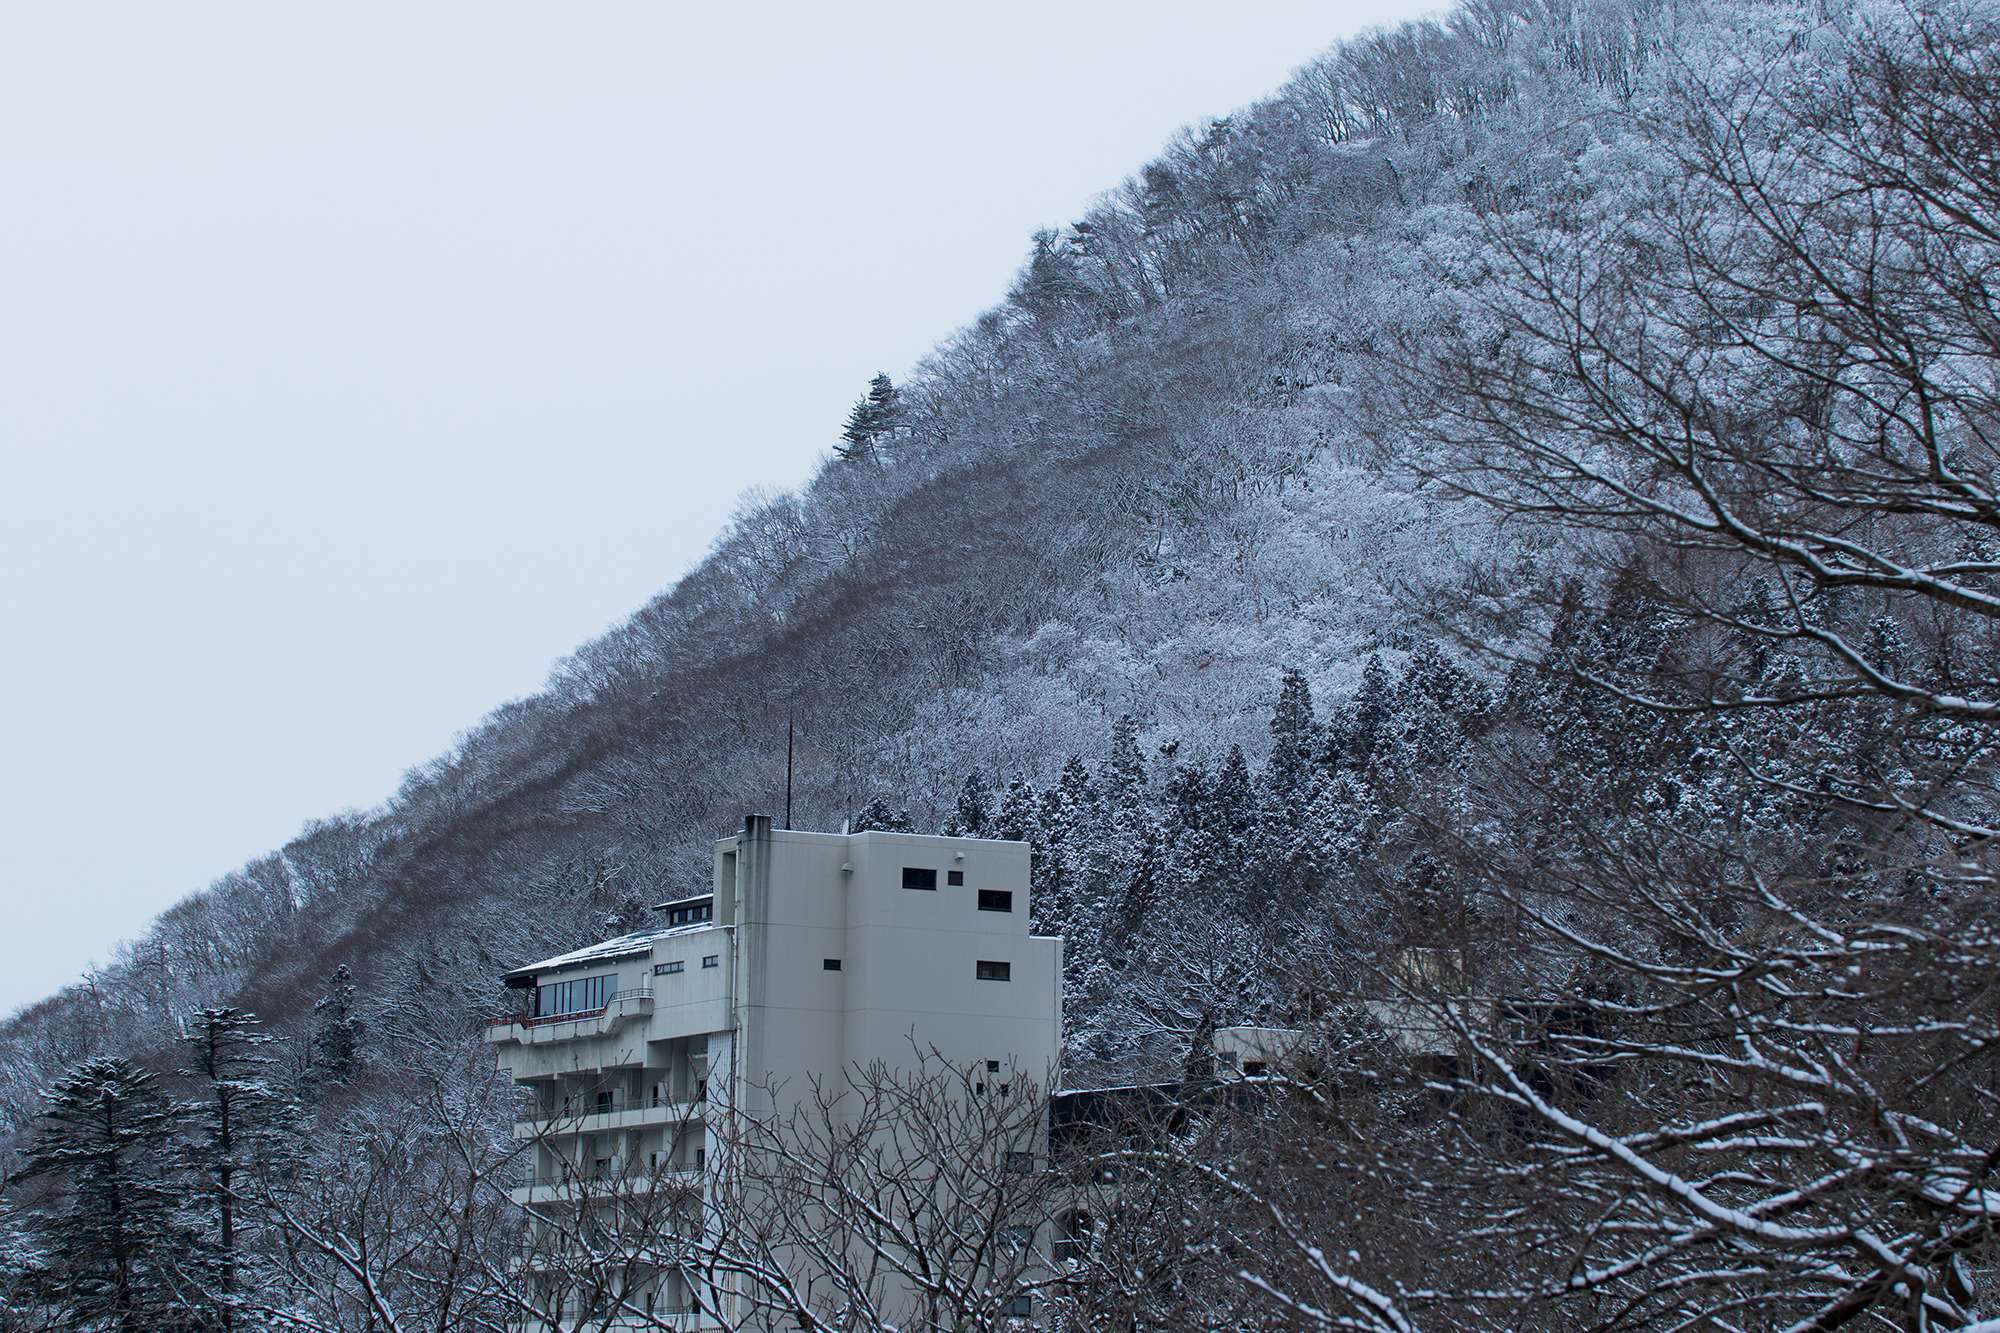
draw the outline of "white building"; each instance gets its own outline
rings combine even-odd
[[[829,834],[774,829],[768,816],[749,816],[740,835],[716,843],[711,889],[663,904],[659,926],[515,969],[506,984],[532,993],[524,1016],[487,1029],[501,1068],[534,1090],[535,1111],[515,1132],[535,1141],[533,1170],[514,1198],[555,1216],[596,1180],[675,1177],[701,1199],[704,1175],[717,1170],[717,1128],[724,1113],[784,1112],[783,1100],[804,1096],[815,1075],[823,1081],[878,1060],[894,1067],[912,1060],[912,1039],[961,1068],[1018,1069],[1053,1087],[1061,1045],[1062,941],[1029,932],[1030,849],[1025,843],[880,832]],[[662,1312],[687,1309],[691,1297],[674,1274],[662,1273],[631,1300]]]

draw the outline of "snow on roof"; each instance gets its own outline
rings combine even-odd
[[[701,922],[688,925],[627,934],[584,948],[516,968],[504,974],[504,979],[511,981],[576,966],[645,955],[650,952],[655,941],[666,937],[713,929],[714,922]]]

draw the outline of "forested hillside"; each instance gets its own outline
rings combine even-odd
[[[409,776],[378,810],[332,817],[169,910],[100,975],[15,1016],[0,1033],[0,1110],[25,1164],[52,1083],[106,1056],[167,1067],[205,1009],[253,1010],[272,1037],[257,1087],[327,1135],[383,1124],[425,1074],[439,1124],[506,1119],[473,1050],[506,968],[642,924],[648,905],[705,882],[708,846],[750,811],[783,810],[788,725],[798,738],[793,822],[1018,837],[1037,844],[1036,925],[1065,935],[1070,1086],[1201,1076],[1200,1038],[1221,1024],[1297,1025],[1326,1036],[1301,1095],[1230,1171],[1158,1178],[1214,1206],[1136,1223],[1078,1317],[1194,1327],[1833,1327],[1857,1318],[1965,1323],[1994,1154],[1992,887],[1996,388],[2000,359],[2000,64],[1984,7],[1918,12],[1828,5],[1471,0],[1445,18],[1340,44],[1259,105],[1189,130],[1070,227],[1036,236],[1015,286],[899,384],[876,380],[802,491],[749,495],[700,567]],[[1458,1062],[1418,1067],[1352,1005],[1397,990],[1512,997],[1490,1030],[1434,994]],[[16,1193],[18,1273],[61,1265],[31,1182]]]

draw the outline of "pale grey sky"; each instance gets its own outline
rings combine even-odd
[[[873,372],[900,377],[935,341],[1002,297],[1036,227],[1062,224],[1150,157],[1179,126],[1253,101],[1335,38],[1434,8],[1428,4],[1270,0],[1015,0],[1011,3],[155,4],[0,4],[0,691],[1,1014],[72,980],[165,906],[338,809],[371,806],[492,706],[538,688],[554,660],[622,618],[698,559],[744,488],[804,479]]]

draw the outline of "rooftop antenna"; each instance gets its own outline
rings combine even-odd
[[[787,744],[787,765],[785,815],[784,828],[789,831],[792,827],[792,808],[794,737],[794,713],[788,709]]]

